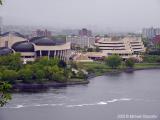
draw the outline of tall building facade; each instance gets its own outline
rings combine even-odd
[[[82,36],[67,36],[66,38],[66,42],[70,42],[72,46],[83,48],[88,47],[92,47],[94,44],[95,38],[94,37]]]
[[[153,39],[153,43],[155,47],[159,48],[160,44],[160,35],[156,35]]]
[[[142,36],[145,38],[151,39],[152,40],[156,35],[160,35],[160,28],[156,28],[150,27],[152,28],[144,28],[142,31]]]
[[[43,30],[39,29],[37,30],[33,33],[34,38],[35,37],[49,37],[49,39],[52,35],[51,31],[46,30],[48,29]]]
[[[87,30],[86,28],[81,29],[83,30],[79,30],[79,36],[92,36],[92,31],[91,30]]]

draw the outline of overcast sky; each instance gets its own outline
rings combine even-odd
[[[160,27],[160,0],[4,0],[4,5],[0,9],[0,14],[3,18],[3,24],[20,25],[38,25],[58,27],[65,28],[79,28],[83,27],[100,28],[104,29],[105,28],[111,28],[112,30],[123,31],[137,31],[144,27],[148,27],[152,26],[156,27]]]

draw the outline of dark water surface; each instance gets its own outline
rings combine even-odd
[[[140,71],[136,71],[133,73],[123,73],[98,77],[90,79],[90,84],[86,85],[82,85],[72,86],[67,87],[58,89],[52,89],[47,92],[41,93],[37,93],[29,94],[25,93],[13,94],[13,99],[4,107],[0,109],[0,120],[118,120],[116,119],[123,120],[131,119],[134,120],[160,120],[160,70],[144,70]]]

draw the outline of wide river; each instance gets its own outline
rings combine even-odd
[[[13,94],[12,100],[4,107],[0,109],[0,120],[118,120],[126,120],[130,119],[135,120],[160,120],[160,70],[143,70],[139,71],[135,71],[134,73],[124,73],[116,74],[101,76],[90,79],[90,84],[86,85],[79,85],[56,89],[52,89],[46,92],[40,93],[23,93]]]

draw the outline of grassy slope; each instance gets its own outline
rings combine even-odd
[[[86,62],[84,63],[78,63],[78,67],[82,69],[84,69],[91,73],[95,73],[97,75],[101,75],[107,72],[109,72],[113,70],[108,67],[110,66],[105,65],[107,64],[96,62]],[[156,63],[138,63],[136,64],[135,64],[134,68],[137,69],[143,69],[156,68],[160,68],[160,64]],[[120,71],[124,69],[125,67],[126,66],[122,64],[117,70],[118,71]]]

